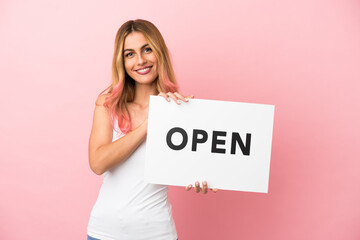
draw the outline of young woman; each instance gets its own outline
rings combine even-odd
[[[103,175],[103,182],[96,202],[92,210],[87,228],[88,239],[115,240],[125,239],[129,240],[136,239],[177,240],[177,235],[175,225],[172,215],[172,207],[168,200],[168,189],[167,185],[149,184],[144,183],[143,169],[145,157],[145,151],[149,97],[151,95],[163,96],[168,102],[170,97],[179,104],[183,101],[184,105],[192,96],[185,97],[177,92],[177,86],[168,51],[162,36],[156,27],[151,23],[145,20],[128,21],[121,26],[116,35],[112,67],[112,84],[99,95],[96,102],[91,133],[89,143],[89,163],[92,171],[98,175]],[[202,187],[197,181],[194,188],[196,192],[207,193],[208,188],[204,180]],[[185,188],[188,192],[192,187],[191,183]],[[105,90],[109,91],[105,94],[101,95]],[[209,189],[215,192],[218,189]]]

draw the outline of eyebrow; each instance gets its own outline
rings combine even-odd
[[[124,53],[126,51],[134,51],[134,49],[126,49],[122,52]],[[146,44],[142,46],[141,49],[142,49],[150,44]]]

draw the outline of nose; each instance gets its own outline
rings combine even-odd
[[[144,65],[142,64],[146,63],[146,59],[143,55],[142,57],[142,54],[138,54],[138,60],[137,58],[138,62],[138,65]]]

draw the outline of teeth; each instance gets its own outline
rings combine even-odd
[[[138,70],[136,71],[140,72],[144,72],[148,70],[149,69],[151,68],[144,68],[146,69]]]

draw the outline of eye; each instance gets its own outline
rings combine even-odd
[[[133,54],[134,53],[129,53],[125,55],[125,57],[129,57],[129,54]]]
[[[146,48],[145,51],[148,50],[150,50],[151,53],[152,49],[150,48]]]

